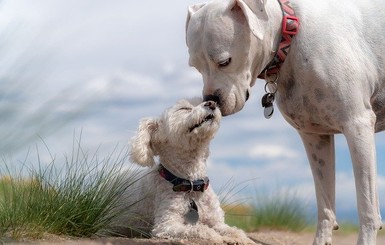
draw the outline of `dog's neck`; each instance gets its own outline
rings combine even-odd
[[[209,150],[208,146],[206,147],[202,147],[198,149],[191,149],[187,151],[184,149],[164,149],[164,151],[159,154],[159,162],[166,168],[177,176],[181,178],[188,179],[199,179],[207,176],[206,160],[209,154]]]
[[[255,59],[254,60],[254,77],[253,81],[257,80],[257,77],[273,59],[278,49],[281,37],[282,20],[283,16],[281,7],[278,1],[267,1],[266,5],[266,9],[269,19],[269,24],[265,34],[265,38],[272,37],[270,41],[261,41],[254,37],[254,39],[256,42],[251,48],[259,49],[257,52],[265,51],[263,54],[254,55]]]

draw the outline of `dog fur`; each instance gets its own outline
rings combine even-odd
[[[130,158],[132,162],[148,168],[147,173],[141,178],[135,191],[130,190],[121,197],[121,201],[134,200],[139,200],[129,217],[120,217],[113,225],[123,227],[131,226],[150,230],[153,237],[159,238],[182,239],[201,239],[209,244],[221,244],[225,243],[236,244],[254,244],[243,231],[225,224],[224,219],[224,214],[219,201],[211,186],[203,192],[173,192],[173,185],[161,176],[158,171],[160,165],[154,160],[157,156],[160,164],[178,177],[193,181],[207,176],[206,161],[209,155],[209,144],[220,126],[221,113],[215,102],[202,102],[202,98],[180,100],[173,106],[168,109],[158,118],[146,118],[141,121],[138,132],[131,140]],[[190,200],[194,200],[198,207],[199,221],[195,224],[187,224],[184,215],[188,212]],[[133,216],[140,217],[133,223]]]
[[[277,84],[276,103],[285,119],[298,131],[303,141],[312,171],[315,185],[318,210],[318,225],[313,245],[332,244],[332,230],[338,228],[335,211],[335,161],[334,134],[342,133],[346,137],[352,160],[355,179],[360,228],[357,244],[375,245],[377,232],[382,226],[376,180],[377,171],[376,167],[375,132],[385,130],[385,0],[324,0],[320,1],[304,0],[291,0],[292,5],[300,22],[299,33],[293,38],[290,51],[280,70]],[[280,39],[282,16],[282,10],[277,0],[214,0],[208,3],[190,6],[187,17],[186,38],[190,56],[189,62],[202,74],[204,83],[203,94],[206,98],[216,99],[224,116],[235,113],[242,109],[258,76],[274,57]]]

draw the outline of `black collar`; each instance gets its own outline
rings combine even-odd
[[[160,163],[159,169],[159,173],[162,177],[168,181],[173,184],[173,191],[178,192],[186,192],[199,191],[203,192],[208,188],[209,184],[209,178],[207,177],[203,177],[205,178],[193,181],[192,181],[178,177],[173,174],[162,165]]]

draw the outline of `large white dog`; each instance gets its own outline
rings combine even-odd
[[[223,115],[233,114],[242,109],[258,76],[262,75],[266,80],[265,116],[270,117],[273,111],[272,106],[276,102],[285,119],[297,129],[304,143],[312,171],[315,184],[318,208],[318,225],[314,244],[319,245],[332,244],[332,230],[338,228],[335,213],[335,163],[334,134],[341,133],[345,135],[350,149],[355,177],[360,226],[358,244],[376,244],[377,231],[382,227],[376,183],[376,167],[375,132],[385,130],[385,0],[324,0],[320,1],[306,0],[292,0],[291,5],[299,22],[299,28],[283,40],[289,29],[282,24],[298,23],[295,18],[283,19],[288,13],[283,11],[286,0],[214,0],[208,3],[191,6],[187,17],[186,32],[191,64],[202,74],[204,82],[203,95],[207,98],[218,102]],[[273,59],[277,57],[277,51],[282,63],[278,65],[279,71],[270,73]],[[291,43],[290,50],[279,50],[281,40]]]

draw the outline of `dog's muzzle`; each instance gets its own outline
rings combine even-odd
[[[210,101],[205,102],[204,106],[210,108],[211,110],[215,110],[217,106],[217,103],[215,101],[209,100]]]

